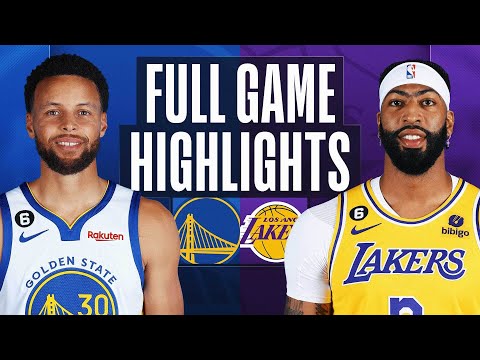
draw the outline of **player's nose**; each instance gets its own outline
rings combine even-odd
[[[411,99],[406,103],[402,110],[402,114],[401,118],[404,123],[414,124],[415,123],[419,123],[423,121],[422,107],[414,100],[416,99]]]
[[[76,118],[75,114],[65,113],[64,113],[61,118],[61,126],[64,131],[72,131],[77,130],[78,126],[77,118]]]

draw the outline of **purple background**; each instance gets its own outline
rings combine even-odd
[[[462,45],[368,45],[262,46],[241,46],[241,56],[344,56],[344,124],[358,124],[361,128],[361,178],[362,182],[383,172],[384,149],[378,145],[376,118],[378,110],[378,78],[383,69],[392,62],[408,59],[422,59],[435,61],[442,65],[449,74],[451,83],[451,108],[454,112],[456,121],[450,147],[446,155],[447,169],[455,175],[459,176],[476,185],[480,185],[480,172],[474,159],[480,131],[480,123],[477,119],[477,115],[480,111],[480,102],[478,98],[478,90],[480,83],[480,46]],[[271,267],[267,269],[242,269],[241,283],[242,309],[243,313],[266,314],[282,314],[284,305],[286,286],[283,268]],[[309,206],[328,200],[328,198],[309,198]]]

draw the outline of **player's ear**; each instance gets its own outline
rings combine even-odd
[[[34,139],[35,138],[35,134],[33,125],[33,121],[31,113],[27,113],[26,116],[26,126],[27,132],[30,138]]]
[[[447,110],[446,121],[447,133],[449,138],[452,136],[454,124],[454,112],[450,110],[448,112]]]
[[[100,137],[102,137],[104,136],[106,131],[108,127],[107,120],[107,116],[106,112],[102,112],[101,116],[100,131]]]

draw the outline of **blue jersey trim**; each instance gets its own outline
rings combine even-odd
[[[12,229],[11,214],[8,202],[4,192],[0,197],[0,206],[3,225],[3,243],[0,264],[0,290],[2,289],[11,256],[13,230]]]
[[[340,206],[339,217],[339,223],[333,246],[330,260],[330,264],[328,272],[329,272],[329,278],[331,281],[331,275],[334,258],[336,250],[339,240],[341,231],[342,231],[344,219],[343,218],[344,209],[345,203],[345,199],[346,195],[344,191],[343,193],[339,194],[340,198],[340,203],[339,208]]]
[[[110,181],[107,190],[102,199],[97,205],[85,213],[75,222],[71,228],[69,226],[62,218],[46,209],[37,202],[34,198],[25,182],[20,185],[20,189],[30,205],[39,213],[46,218],[52,221],[56,225],[59,230],[62,241],[78,241],[80,238],[80,233],[85,222],[91,218],[105,207],[111,199],[115,190],[116,186],[115,182]]]
[[[427,221],[435,217],[449,207],[457,198],[462,191],[466,184],[466,181],[462,179],[458,179],[461,182],[459,188],[449,202],[444,205],[429,216],[423,219],[419,220],[414,220],[400,219],[393,217],[382,210],[377,204],[373,196],[369,191],[365,182],[362,186],[364,190],[375,209],[381,214],[390,220],[397,223],[406,224],[419,224]]]
[[[143,265],[140,246],[138,226],[139,210],[139,205],[141,197],[140,193],[138,191],[134,191],[132,196],[129,213],[129,229],[130,241],[133,257],[140,277],[142,290],[144,286],[144,274]]]
[[[475,211],[474,215],[475,221],[475,226],[476,228],[477,240],[480,233],[480,216],[479,212],[480,210],[480,197],[477,196],[477,198],[475,206],[474,205]]]

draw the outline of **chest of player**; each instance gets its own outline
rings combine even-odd
[[[383,312],[388,314],[387,299],[398,296],[421,298],[428,303],[427,296],[435,297],[435,301],[451,303],[473,301],[480,304],[480,298],[473,294],[472,289],[477,288],[476,293],[480,293],[480,287],[476,279],[480,276],[480,251],[478,239],[478,202],[475,190],[467,188],[437,211],[419,219],[403,219],[388,213],[379,205],[365,197],[363,192],[358,192],[345,197],[343,205],[343,218],[332,242],[329,269],[329,274],[333,297],[337,308],[348,299],[356,299],[357,304],[373,304],[378,301],[372,308],[364,307],[376,314],[376,309],[384,307]]]

